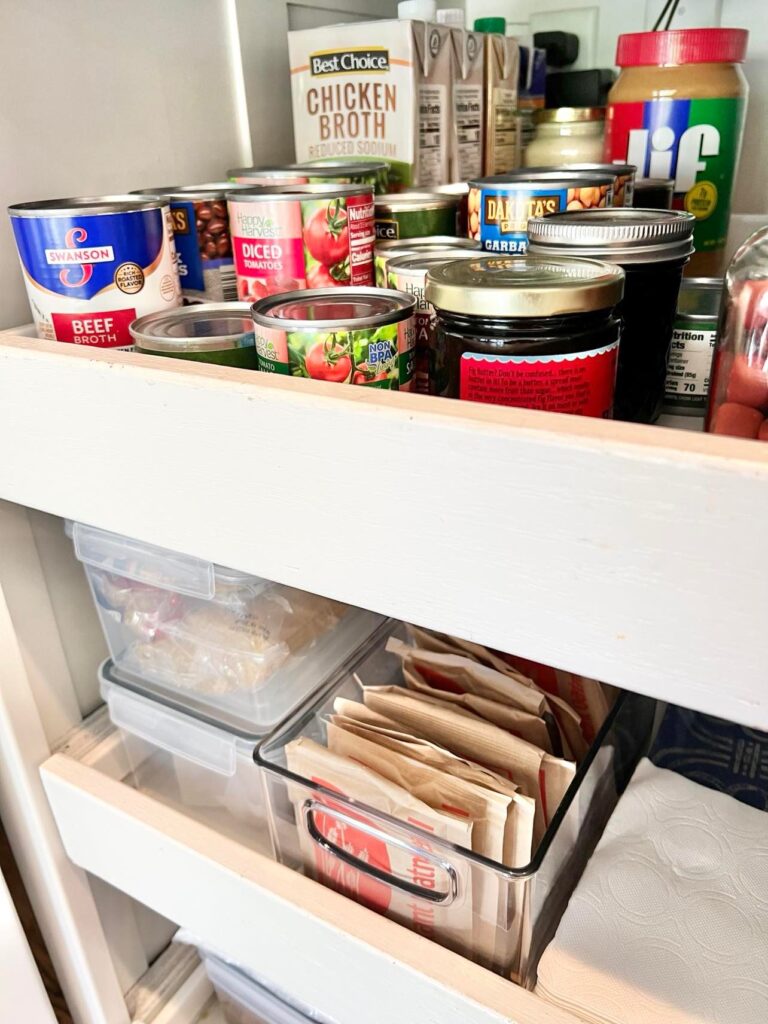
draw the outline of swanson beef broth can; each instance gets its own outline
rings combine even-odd
[[[181,294],[168,205],[164,200],[113,196],[56,200],[18,204],[8,208],[38,337],[99,348],[132,348],[129,325],[139,316],[181,305]]]
[[[480,241],[483,249],[489,252],[521,254],[526,252],[528,247],[527,223],[530,218],[545,216],[556,213],[602,208],[613,205],[614,175],[595,172],[538,171],[527,168],[507,174],[489,177],[470,182],[468,201],[468,237]]]
[[[295,290],[345,286],[369,286],[373,284],[374,210],[372,185],[316,185],[308,184],[240,189],[227,194],[232,244],[239,299],[252,301],[266,296]]]

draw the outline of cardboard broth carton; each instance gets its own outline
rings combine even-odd
[[[521,155],[519,124],[517,116],[519,67],[519,46],[513,38],[495,33],[488,33],[483,35],[485,40],[485,118],[483,174],[488,175],[504,173],[521,165]]]
[[[389,191],[412,186],[427,188],[450,181],[452,68],[450,28],[418,21],[386,20],[354,23],[289,32],[289,41],[296,159],[300,161],[324,159],[383,159],[391,164]]]
[[[485,129],[485,67],[484,34],[459,28],[452,28],[453,66],[453,126],[452,131],[453,147],[451,159],[451,181],[467,181],[481,176],[483,172],[483,156]]]

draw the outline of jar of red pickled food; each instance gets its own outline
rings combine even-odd
[[[723,298],[714,359],[706,430],[714,433],[768,441],[768,227],[764,227],[752,235],[735,254],[725,275]]]

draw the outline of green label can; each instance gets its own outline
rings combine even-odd
[[[262,299],[253,305],[258,366],[262,371],[335,383],[362,385],[393,390],[410,390],[413,376],[415,338],[413,316],[416,303],[412,296],[389,290],[363,287],[292,292]]]
[[[388,241],[436,235],[456,236],[458,212],[461,196],[422,192],[397,193],[375,196],[375,229],[377,241]]]

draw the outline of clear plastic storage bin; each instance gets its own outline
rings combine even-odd
[[[350,655],[382,620],[381,616],[195,558],[75,522],[70,527],[76,555],[84,565],[114,665],[113,674],[121,679],[140,680],[155,697],[179,700],[198,713],[225,714],[229,723],[239,732],[263,736]]]
[[[403,625],[384,624],[356,658],[256,749],[256,761],[264,770],[271,830],[279,860],[501,974],[528,985],[533,982],[539,954],[552,935],[567,900],[614,807],[650,737],[656,704],[654,700],[630,693],[620,695],[582,764],[529,864],[512,869],[432,835],[287,769],[285,747],[292,740],[302,735],[326,744],[326,721],[338,696],[359,700],[365,685],[402,684],[400,658],[384,649],[391,633],[406,639]]]
[[[228,1024],[311,1024],[312,1019],[290,1005],[238,969],[204,950],[199,950],[200,954]]]

